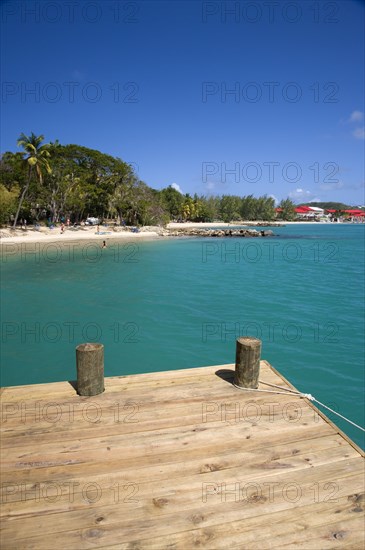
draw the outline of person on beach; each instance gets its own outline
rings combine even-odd
[[[64,223],[62,223],[61,226],[61,234],[65,233],[64,232],[64,226],[65,228]]]
[[[100,229],[98,224],[97,227],[97,233],[99,233]]]

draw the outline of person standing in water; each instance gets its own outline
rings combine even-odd
[[[102,248],[106,248],[106,242],[104,239],[102,246]]]

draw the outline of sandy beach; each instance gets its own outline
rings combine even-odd
[[[166,227],[158,226],[141,227],[137,233],[126,227],[100,227],[99,232],[95,226],[80,226],[76,228],[66,228],[62,234],[59,226],[53,229],[41,227],[38,231],[31,226],[26,229],[18,228],[14,230],[8,227],[0,229],[0,246],[7,244],[36,243],[45,243],[56,242],[63,243],[93,241],[100,242],[100,247],[106,240],[106,244],[111,240],[124,240],[157,239],[170,236],[168,234],[169,230],[179,229],[200,228],[228,228],[239,225],[247,225],[253,227],[257,224],[262,224],[265,222],[252,222],[229,223],[220,222],[204,223],[185,222],[181,223],[171,222]],[[299,225],[306,225],[310,224],[319,225],[323,224],[319,222],[308,222],[295,221],[291,222],[273,222],[272,226]],[[266,226],[270,226],[269,222]]]
[[[28,243],[71,242],[99,241],[101,246],[104,241],[114,240],[139,239],[151,239],[160,237],[158,230],[163,228],[142,228],[136,233],[124,228],[118,227],[117,229],[100,227],[99,233],[95,226],[84,226],[76,228],[66,228],[62,234],[59,227],[52,229],[41,227],[38,231],[31,227],[25,230],[18,228],[15,230],[8,228],[0,229],[0,246],[9,243],[17,244],[24,243]]]

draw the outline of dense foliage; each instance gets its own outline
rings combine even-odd
[[[72,223],[78,223],[90,216],[101,219],[115,219],[128,225],[151,225],[164,224],[171,220],[201,221],[210,222],[221,220],[226,222],[244,220],[273,220],[276,216],[274,199],[265,195],[257,198],[252,195],[242,197],[226,195],[221,197],[213,196],[184,195],[171,186],[161,190],[155,190],[139,179],[132,166],[120,159],[76,144],[62,145],[58,143],[43,144],[43,136],[37,136],[32,133],[29,137],[21,133],[17,145],[23,148],[23,152],[7,152],[2,155],[0,161],[0,224],[12,223],[15,227],[19,219],[27,219],[28,223],[44,221],[55,223],[69,218]],[[294,203],[288,198],[280,202],[280,219],[287,220],[295,219]]]

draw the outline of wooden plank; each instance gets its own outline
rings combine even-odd
[[[34,456],[47,450],[47,453],[63,451],[61,453],[74,452],[78,449],[90,450],[111,445],[115,447],[129,439],[130,433],[134,433],[134,449],[141,443],[146,453],[150,440],[158,438],[163,444],[163,439],[167,440],[172,437],[181,439],[190,435],[203,440],[209,438],[208,433],[209,429],[217,429],[217,438],[222,430],[229,430],[232,440],[236,436],[250,438],[272,430],[275,421],[275,433],[277,437],[282,437],[294,427],[298,428],[298,433],[317,421],[319,416],[313,414],[308,408],[302,408],[301,403],[289,401],[286,405],[291,407],[283,412],[283,408],[277,407],[272,407],[273,403],[251,401],[249,404],[255,416],[241,416],[241,411],[250,409],[237,408],[238,413],[224,412],[210,413],[210,417],[220,420],[213,422],[208,417],[204,423],[201,410],[192,416],[186,413],[186,423],[184,423],[185,416],[179,415],[180,421],[176,423],[173,416],[165,415],[156,421],[155,427],[149,416],[140,417],[137,423],[115,422],[111,431],[106,433],[102,426],[92,425],[85,429],[81,428],[79,432],[75,429],[69,437],[69,441],[58,431],[58,425],[52,427],[56,439],[49,443],[49,434],[42,432],[38,434],[38,428],[30,429],[22,437],[3,434],[3,455],[6,460],[13,458],[18,459],[22,454],[24,459],[35,460]],[[37,450],[30,450],[36,438]],[[326,423],[322,422],[317,426],[322,430]],[[62,437],[62,443],[56,441]],[[239,405],[239,401],[234,404]]]
[[[152,387],[184,384],[184,380],[200,382],[202,378],[210,378],[213,373],[220,370],[234,371],[234,364],[225,364],[223,365],[165,371],[123,376],[109,377],[105,378],[105,386],[108,392],[115,391],[127,390],[137,387],[141,388],[147,386]],[[31,385],[15,386],[2,388],[3,395],[10,399],[16,400],[20,398],[25,398],[30,395],[36,395],[39,399],[42,395],[46,398],[58,395],[62,397],[67,395],[71,396],[75,395],[75,388],[68,382],[63,381],[61,382],[47,383]],[[268,370],[266,362],[261,362],[261,368]]]
[[[32,447],[36,438],[38,446],[49,445],[49,433],[51,429],[55,436],[50,448],[58,448],[57,440],[62,440],[62,450],[75,446],[75,440],[80,446],[97,445],[96,440],[104,441],[108,438],[128,437],[130,433],[142,438],[149,432],[162,431],[172,429],[178,430],[185,429],[211,429],[215,426],[230,429],[231,425],[241,430],[249,429],[255,424],[266,430],[271,429],[275,425],[277,431],[287,429],[298,424],[319,424],[319,415],[307,407],[304,401],[290,399],[279,404],[265,399],[251,400],[247,402],[240,400],[216,399],[203,403],[182,407],[159,405],[156,414],[135,404],[106,411],[93,408],[84,412],[91,421],[78,422],[76,417],[66,416],[71,422],[51,422],[46,426],[37,421],[29,422],[25,428],[13,430],[9,428],[1,433],[4,457],[9,453],[21,453]]]
[[[353,511],[357,506],[347,498],[348,487],[353,492],[360,481],[358,476],[355,480],[346,480],[341,492],[346,495],[341,497],[340,490],[332,501],[323,501],[323,494],[317,502],[311,485],[302,484],[298,502],[288,499],[289,492],[285,493],[279,488],[270,499],[270,490],[263,490],[259,499],[254,498],[248,501],[219,502],[216,506],[207,506],[201,503],[199,507],[184,509],[176,508],[174,513],[157,507],[157,515],[144,510],[143,519],[128,518],[128,511],[119,506],[101,507],[92,513],[89,508],[74,518],[72,522],[59,524],[58,519],[51,516],[37,519],[33,517],[34,522],[23,540],[22,522],[13,526],[13,531],[8,534],[9,540],[16,540],[21,548],[26,541],[30,548],[47,548],[56,532],[66,543],[68,548],[87,548],[92,541],[95,529],[102,546],[116,540],[144,548],[165,548],[175,540],[178,548],[186,548],[195,547],[197,541],[204,542],[204,535],[208,532],[212,535],[210,548],[232,547],[238,540],[245,541],[249,548],[255,541],[295,532],[294,540],[303,527],[303,523],[311,527],[321,524],[334,523],[333,530],[340,522],[359,518],[360,514]],[[57,524],[56,531],[48,532],[44,525],[48,518]],[[80,528],[74,531],[69,525],[76,525]],[[62,547],[55,542],[54,548]],[[43,535],[38,534],[41,526]]]
[[[335,463],[325,463],[311,468],[294,470],[265,468],[253,475],[245,468],[223,472],[207,472],[199,475],[163,480],[158,479],[141,482],[137,475],[134,479],[134,498],[129,498],[133,491],[125,488],[124,472],[100,484],[99,494],[87,486],[89,482],[97,482],[97,478],[88,479],[84,487],[81,478],[75,488],[71,485],[65,485],[63,499],[53,490],[52,484],[57,482],[50,478],[48,484],[51,489],[49,492],[46,481],[46,491],[33,490],[26,494],[22,493],[22,498],[29,498],[33,500],[4,504],[3,514],[11,515],[13,509],[19,513],[23,510],[26,514],[64,512],[85,508],[89,510],[102,508],[105,512],[108,506],[133,510],[133,522],[138,519],[137,508],[147,508],[159,514],[180,512],[202,505],[203,500],[206,507],[219,507],[230,502],[234,504],[246,496],[248,491],[258,491],[266,497],[264,501],[270,508],[271,490],[282,499],[286,496],[280,493],[291,491],[291,486],[300,488],[300,494],[309,500],[329,500],[337,497],[339,490],[349,495],[361,492],[363,471],[361,460],[352,458]],[[357,486],[351,487],[351,479],[357,479]],[[20,486],[16,486],[18,494],[24,489]],[[25,506],[25,502],[33,504],[35,508]],[[120,488],[120,493],[116,492],[115,487]],[[163,499],[163,506],[157,503]],[[158,499],[156,505],[152,499]]]
[[[364,532],[361,518],[352,517],[348,514],[339,521],[336,517],[328,518],[322,509],[316,511],[320,517],[317,521],[328,521],[333,523],[316,525],[316,516],[312,517],[310,521],[310,529],[302,524],[288,518],[288,511],[277,515],[277,517],[265,517],[265,524],[259,529],[257,523],[252,526],[250,521],[248,526],[242,521],[235,523],[224,523],[214,529],[197,529],[165,537],[153,537],[149,539],[137,539],[131,542],[138,548],[152,550],[159,550],[163,548],[190,548],[201,547],[215,549],[237,548],[238,549],[247,548],[254,550],[264,550],[276,548],[301,548],[305,550],[317,550],[324,547],[318,544],[326,544],[326,548],[342,548],[341,542],[345,538],[354,550],[362,548]],[[119,550],[127,550],[131,547],[130,542],[119,545]],[[305,515],[300,521],[305,521]]]
[[[235,364],[226,364],[222,365],[175,370],[124,376],[105,378],[105,384],[106,392],[97,397],[105,398],[113,392],[130,392],[147,388],[161,388],[189,385],[193,385],[197,391],[204,391],[204,386],[200,386],[201,381],[213,385],[219,383],[223,380],[233,380]],[[70,382],[56,382],[52,383],[7,387],[2,388],[2,399],[9,401],[16,401],[20,399],[44,399],[48,400],[58,396],[62,399],[75,397],[76,391]],[[283,380],[270,366],[265,360],[260,362],[261,377],[267,382],[280,384],[291,388],[290,384]],[[79,395],[78,399],[88,399]],[[179,393],[176,398],[181,398]]]
[[[5,418],[2,428],[2,542],[5,548],[68,548],[174,548],[178,550],[198,546],[205,548],[240,548],[248,542],[250,548],[304,547],[305,539],[320,547],[337,548],[340,540],[348,547],[359,542],[360,517],[363,509],[364,474],[362,452],[306,400],[290,395],[239,391],[231,385],[234,365],[219,366],[105,379],[107,392],[91,398],[79,398],[70,384],[65,382],[3,389],[3,399]],[[60,417],[57,422],[49,422],[50,417],[34,414],[35,403],[43,411],[52,401],[65,411],[76,405],[72,420]],[[266,383],[292,387],[263,360],[261,366],[261,388],[267,388]],[[138,405],[138,422],[116,421],[115,403],[133,407],[122,412],[132,413],[135,401]],[[86,421],[83,407],[91,405],[102,410],[100,422]],[[300,489],[300,499],[293,500],[294,491]],[[22,409],[34,412],[22,418]]]
[[[143,461],[116,461],[103,469],[100,462],[96,462],[95,467],[91,469],[83,464],[76,471],[66,467],[63,471],[57,472],[53,469],[38,470],[30,479],[18,472],[16,477],[13,473],[2,476],[4,487],[2,493],[7,496],[7,500],[12,502],[24,498],[23,494],[35,495],[34,484],[43,484],[46,489],[48,484],[44,480],[51,479],[53,484],[57,483],[59,487],[69,484],[75,486],[77,493],[92,479],[102,487],[125,483],[134,483],[138,480],[139,486],[151,479],[168,480],[173,475],[176,482],[181,477],[185,480],[187,476],[193,476],[205,474],[213,471],[222,473],[226,476],[242,475],[242,464],[251,475],[260,475],[265,476],[285,469],[292,471],[300,469],[312,468],[321,464],[349,459],[357,456],[356,452],[352,449],[338,445],[334,448],[332,440],[328,437],[330,445],[326,448],[322,441],[319,449],[319,439],[306,441],[304,447],[297,446],[279,445],[268,449],[263,448],[259,455],[256,449],[228,454],[205,455],[195,458],[187,455],[183,463],[178,455],[168,456],[166,461],[160,454],[154,464]],[[16,486],[20,489],[12,492],[12,486]]]
[[[260,440],[264,446],[265,435],[267,445],[267,430],[265,426],[260,425],[247,428],[231,427],[229,434],[231,439],[225,440],[227,430],[225,426],[216,427],[214,433],[220,440],[218,445],[211,440],[212,435],[210,430],[206,428],[202,431],[194,431],[194,429],[168,429],[156,434],[150,432],[135,437],[132,446],[127,440],[131,438],[123,436],[111,438],[107,438],[103,441],[97,440],[95,446],[91,440],[84,448],[79,446],[73,451],[67,452],[61,444],[59,452],[53,447],[43,454],[29,449],[27,454],[3,461],[3,474],[23,470],[43,469],[67,466],[70,472],[75,465],[90,465],[96,461],[106,463],[120,460],[120,450],[123,449],[123,459],[133,461],[138,457],[142,457],[142,461],[148,464],[152,455],[170,453],[172,446],[177,453],[185,450],[190,454],[201,456],[224,447],[227,453],[241,448],[249,449],[255,447],[255,443]],[[286,426],[286,433],[294,431],[297,441],[309,429],[307,424],[298,424],[294,427]],[[285,439],[283,430],[270,439],[272,444],[277,444]],[[322,435],[330,434],[331,430],[326,426],[317,427],[316,432]]]

